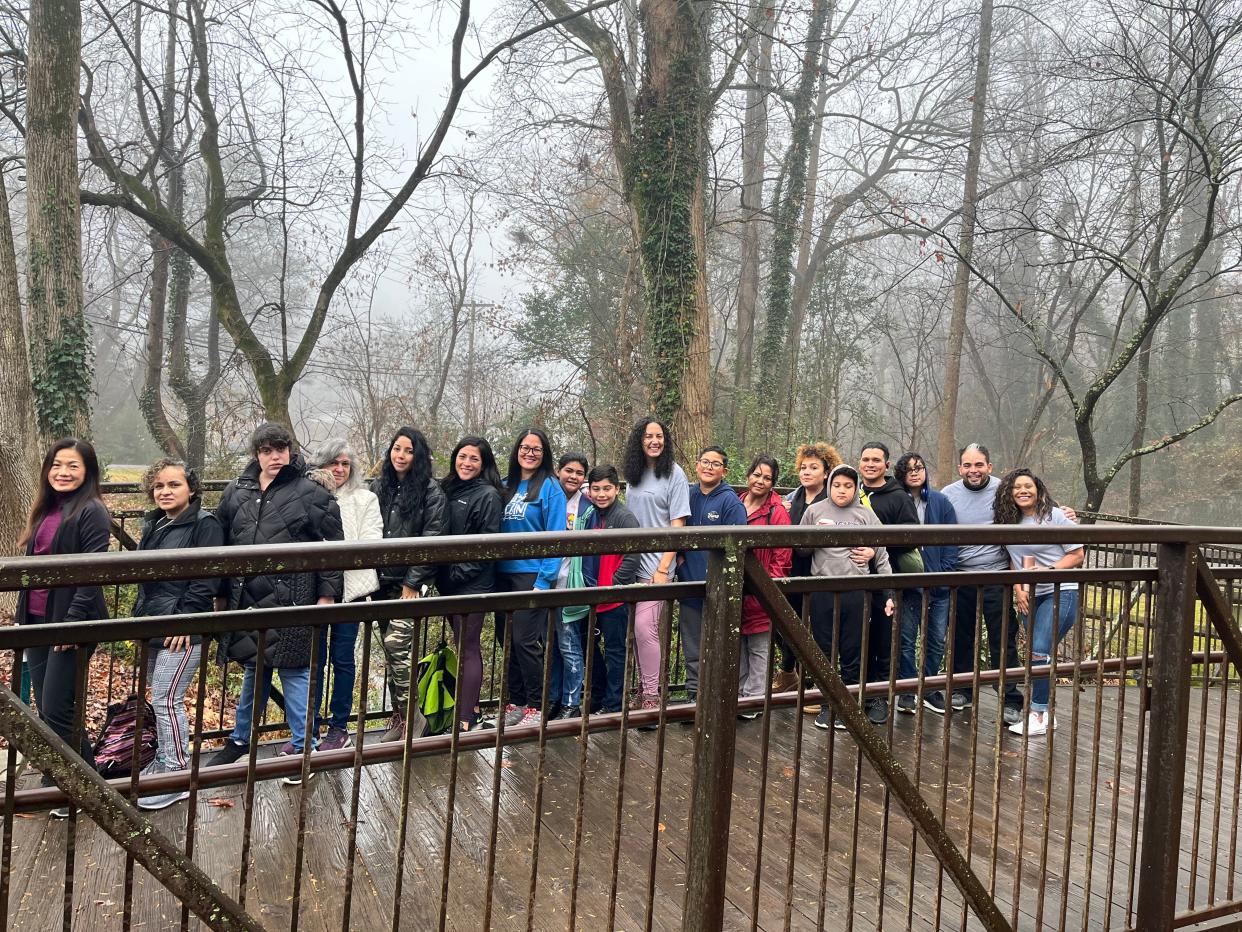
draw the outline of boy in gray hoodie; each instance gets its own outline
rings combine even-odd
[[[857,470],[843,464],[832,470],[828,482],[829,498],[807,507],[800,524],[818,527],[836,527],[881,526],[880,519],[858,499],[859,478]],[[842,576],[869,575],[873,564],[875,574],[891,575],[892,570],[884,547],[864,547],[826,546],[812,549],[811,574],[817,576]],[[862,635],[868,601],[862,590],[839,593],[840,618],[838,650],[841,676],[847,686],[859,683]],[[823,653],[831,659],[836,593],[812,593],[810,614],[812,633]],[[833,722],[829,706],[825,704],[814,722],[817,727],[828,729]],[[886,591],[886,613],[891,617],[893,611],[892,594]],[[838,721],[837,728],[845,727]]]

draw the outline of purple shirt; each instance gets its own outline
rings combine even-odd
[[[33,554],[37,556],[46,555],[51,552],[52,543],[62,521],[62,513],[59,504],[53,510],[42,519],[35,533]],[[49,589],[36,589],[29,592],[27,604],[27,615],[43,616],[46,614]]]

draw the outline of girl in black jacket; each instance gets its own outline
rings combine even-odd
[[[437,536],[443,533],[446,497],[439,484],[432,476],[431,453],[424,434],[410,427],[401,427],[391,441],[382,469],[371,486],[379,502],[385,538]],[[401,739],[406,732],[405,715],[415,660],[413,653],[417,646],[416,626],[413,619],[396,619],[380,623],[389,689],[393,712],[388,729],[380,740],[393,741]],[[418,598],[436,577],[436,565],[379,567],[380,587],[377,598],[386,600]]]
[[[477,436],[466,436],[458,442],[450,458],[451,470],[440,483],[448,500],[446,532],[451,535],[499,533],[503,509],[500,478],[494,454],[487,440]],[[462,730],[469,730],[477,721],[483,670],[480,641],[485,614],[480,611],[450,616],[459,657],[456,699]],[[489,593],[494,589],[494,564],[490,561],[440,564],[437,574],[437,591],[444,596]]]
[[[156,507],[145,516],[139,547],[140,551],[224,546],[224,531],[217,519],[201,507],[199,477],[181,461],[160,459],[147,470],[142,485]],[[187,769],[186,747],[189,731],[184,699],[188,686],[199,666],[203,638],[197,634],[179,634],[150,639],[147,670],[158,735],[157,756],[143,773],[164,773]],[[219,584],[217,579],[172,580],[141,584],[133,614],[137,617],[211,612]],[[142,797],[137,802],[142,809],[162,809],[188,797],[187,790]]]
[[[55,443],[43,459],[37,495],[18,545],[29,555],[50,556],[107,551],[110,542],[110,515],[99,494],[100,471],[95,451],[89,442],[67,437]],[[80,651],[85,652],[84,663],[88,663],[94,644],[62,644],[27,648],[24,656],[30,670],[34,698],[41,718],[72,747],[77,746],[82,757],[94,766],[93,752],[83,729],[74,734],[75,703],[78,699],[75,674]],[[22,590],[18,599],[15,616],[17,624],[38,624],[107,619],[107,608],[101,588],[96,585],[71,585],[48,589]],[[56,817],[68,817],[67,806],[51,812]],[[46,776],[43,785],[52,785]]]

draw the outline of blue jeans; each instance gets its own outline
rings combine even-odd
[[[359,627],[358,623],[334,624],[320,628],[318,656],[319,668],[315,694],[315,728],[317,733],[326,721],[331,728],[346,729],[353,706],[353,691],[355,683],[355,647]],[[326,720],[321,716],[326,667],[330,659],[333,677],[328,707],[329,714]]]
[[[1055,593],[1035,597],[1033,613],[1027,620],[1031,635],[1030,645],[1032,666],[1046,665],[1052,652],[1073,626],[1077,616],[1079,594],[1077,589],[1061,589],[1059,596],[1059,605]],[[1040,677],[1031,683],[1031,710],[1039,712],[1046,711],[1050,692],[1050,677]],[[1059,616],[1054,632],[1054,609]]]
[[[939,674],[944,655],[948,620],[949,599],[947,589],[936,589],[931,592],[928,598],[927,619],[925,635],[924,675],[929,677]],[[899,668],[899,678],[915,678],[917,674],[917,638],[921,625],[922,596],[918,590],[912,590],[904,595],[901,634],[901,654]]]
[[[276,667],[264,666],[259,704],[260,709],[266,707],[274,669],[280,676],[288,724],[292,735],[291,739],[294,749],[300,751],[304,747],[306,718],[309,696],[310,667]],[[255,665],[247,662],[244,666],[244,679],[235,718],[235,726],[230,738],[238,744],[249,744],[255,705]]]
[[[604,640],[604,665],[606,669],[606,690],[603,697],[602,710],[606,712],[621,712],[624,690],[624,670],[628,629],[628,610],[624,604],[615,608],[598,613],[596,617],[597,627]],[[593,670],[593,681],[601,671]]]
[[[582,637],[578,621],[565,622],[558,614],[556,621],[556,637],[560,661],[560,699],[563,706],[572,707],[580,706],[584,673],[584,657]],[[551,692],[554,697],[559,693]]]

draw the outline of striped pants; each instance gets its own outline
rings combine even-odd
[[[190,735],[184,699],[190,682],[197,672],[201,651],[201,644],[195,644],[183,652],[160,649],[149,654],[148,678],[155,715],[158,741],[157,760],[164,773],[188,768],[187,745]]]

